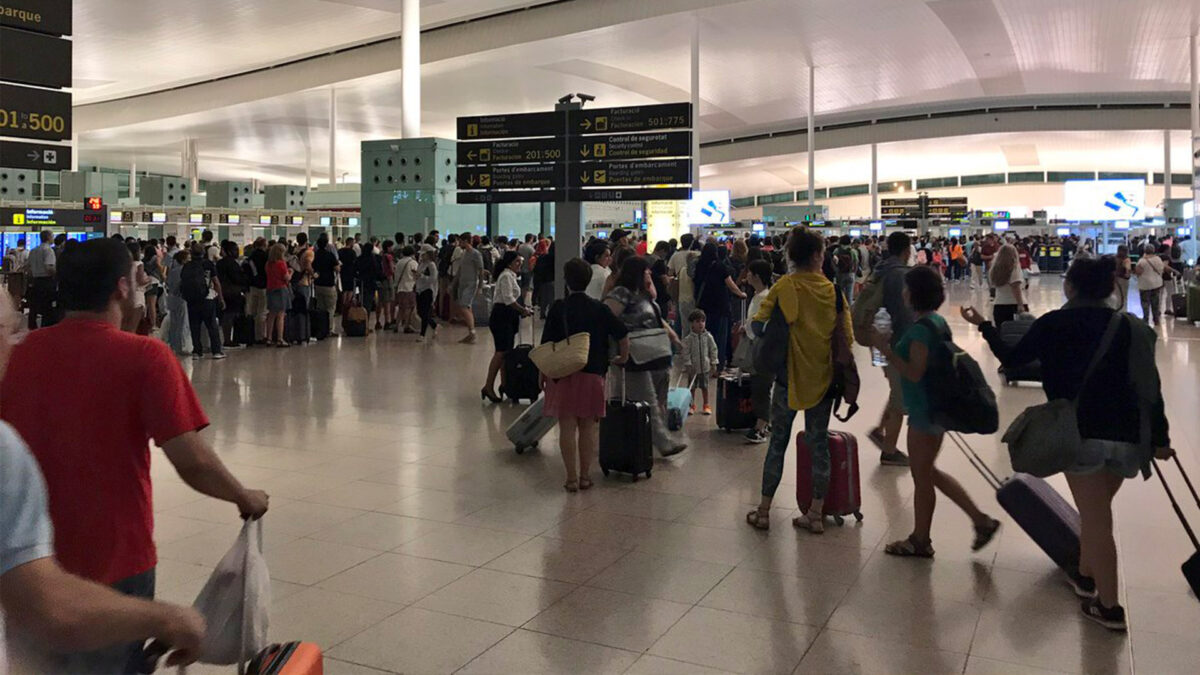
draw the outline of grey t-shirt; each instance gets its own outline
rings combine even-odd
[[[523,274],[531,271],[530,262],[535,253],[535,249],[532,245],[525,243],[518,246],[518,254],[523,258],[522,269]]]
[[[460,260],[458,270],[458,282],[457,286],[459,289],[474,288],[479,282],[483,268],[483,262],[481,253],[476,249],[464,250],[463,256]]]
[[[36,560],[53,556],[53,531],[48,512],[48,501],[43,478],[36,463],[22,439],[8,424],[0,422],[0,581],[11,570]],[[3,612],[0,610],[0,673],[7,672]]]

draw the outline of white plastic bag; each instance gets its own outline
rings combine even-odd
[[[207,624],[207,631],[200,650],[199,662],[223,665],[240,664],[246,662],[267,645],[271,585],[268,569],[262,553],[262,520],[246,520],[234,545],[220,562],[192,605],[204,618]]]

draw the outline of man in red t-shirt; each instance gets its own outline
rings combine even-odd
[[[25,439],[46,480],[57,559],[67,571],[135,596],[153,598],[157,559],[154,545],[149,441],[161,447],[181,478],[200,493],[235,504],[244,517],[260,518],[269,507],[266,493],[244,488],[197,433],[209,423],[187,377],[165,342],[120,331],[122,309],[135,289],[131,278],[132,260],[124,243],[109,238],[85,242],[62,254],[58,262],[59,303],[67,315],[58,325],[32,332],[14,351],[0,388],[0,416]],[[141,644],[89,655],[77,665],[87,672],[124,672],[141,658]]]

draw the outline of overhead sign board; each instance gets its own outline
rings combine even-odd
[[[566,181],[564,164],[530,164],[528,165],[499,165],[488,167],[459,167],[458,172],[458,185],[460,189],[513,189],[536,188],[560,188],[565,186]]]
[[[67,140],[71,138],[71,93],[4,84],[0,84],[0,136],[4,136],[45,140]]]
[[[572,161],[613,160],[653,159],[667,157],[686,157],[691,155],[692,133],[687,131],[664,132],[605,136],[569,137],[569,153]]]
[[[562,135],[565,130],[564,112],[539,112],[531,113],[468,117],[457,118],[457,136],[459,140],[479,140]]]
[[[72,83],[72,44],[70,40],[38,34],[16,29],[0,27],[0,80],[31,85],[57,88],[70,87]]]
[[[553,138],[537,138],[472,142],[459,142],[457,146],[457,164],[468,165],[476,165],[545,162],[556,162],[564,160],[565,150],[564,143],[561,137]]]
[[[690,103],[671,103],[667,104],[616,108],[580,109],[568,111],[568,127],[571,134],[624,133],[641,132],[668,129],[683,129],[692,127],[692,108]]]
[[[593,162],[571,166],[570,174],[571,184],[578,187],[670,185],[686,184],[691,182],[691,161],[687,159],[622,162]]]
[[[666,187],[662,188],[615,188],[593,189],[574,189],[570,191],[570,201],[578,202],[595,201],[641,201],[664,200],[685,200],[690,199],[692,192],[691,187]]]
[[[0,226],[28,227],[38,229],[50,227],[60,228],[67,227],[104,227],[107,220],[106,208],[99,211],[87,211],[82,208],[6,208],[0,208]]]
[[[70,35],[72,31],[72,0],[5,0],[0,6],[0,26],[5,26],[54,35]]]
[[[559,202],[566,201],[567,191],[562,189],[550,189],[546,190],[507,190],[476,192],[458,192],[457,204],[488,204],[538,202]]]
[[[71,154],[72,150],[70,146],[0,140],[0,166],[9,168],[39,170],[60,170],[69,169],[71,165]]]

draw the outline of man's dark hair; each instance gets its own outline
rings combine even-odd
[[[584,249],[584,260],[592,264],[597,264],[599,259],[602,257],[604,252],[608,250],[608,244],[602,240],[593,240]]]
[[[299,232],[296,236],[296,243],[299,245],[307,245],[308,241],[308,236],[306,232]]]
[[[694,239],[694,235],[690,233],[686,233],[680,236],[680,248],[685,251],[691,250]]]
[[[1107,298],[1112,294],[1115,284],[1116,263],[1114,256],[1106,255],[1100,258],[1092,259],[1078,259],[1073,261],[1067,273],[1066,279],[1081,297],[1092,300],[1101,300]]]
[[[786,247],[789,260],[798,267],[805,267],[809,265],[814,257],[824,249],[824,241],[822,236],[805,227],[794,227],[788,238]]]
[[[589,264],[581,258],[573,258],[564,263],[564,281],[568,290],[572,292],[581,292],[586,290],[590,282],[592,275],[592,270]]]
[[[57,262],[57,274],[60,302],[66,311],[101,312],[106,310],[121,278],[128,278],[131,272],[132,259],[127,244],[108,238],[101,238],[88,241],[64,251]]]
[[[749,274],[759,277],[762,282],[765,286],[770,287],[772,282],[772,267],[766,260],[758,259],[749,263],[748,268]]]
[[[892,233],[887,237],[886,244],[889,255],[896,257],[902,255],[905,251],[911,247],[911,237],[906,233],[902,231],[897,231]]]
[[[211,230],[203,230],[201,237],[201,241],[206,244],[212,242],[214,235]]]
[[[174,247],[177,243],[177,238],[173,235],[168,235],[166,238],[166,242],[169,247]]]
[[[533,234],[528,232],[525,236],[524,241],[527,243],[531,243],[533,242],[535,238]]]
[[[317,247],[321,249],[325,249],[329,243],[329,238],[328,234],[323,232],[318,236],[317,243]]]
[[[55,246],[61,246],[67,241],[67,237],[65,233],[60,233],[54,237],[53,241]],[[43,237],[44,236],[49,233],[43,233]],[[45,239],[42,240],[45,241]]]
[[[905,275],[905,283],[909,293],[909,301],[912,309],[918,312],[930,312],[935,311],[945,302],[945,290],[942,275],[932,267],[927,265],[922,265],[911,268]]]

